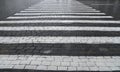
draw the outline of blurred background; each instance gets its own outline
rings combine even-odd
[[[22,10],[23,10],[31,5],[32,5],[38,2],[42,1],[44,0],[0,0],[0,19],[3,19],[7,17],[8,16],[13,15],[13,14]],[[76,0],[82,2],[83,2],[83,3],[92,7],[101,11],[101,12],[105,12],[106,14],[114,16],[116,20],[120,19],[120,0]]]
[[[40,1],[43,1],[41,0],[0,0],[0,19],[2,19],[6,18],[6,17],[11,15],[22,10],[23,10],[28,7]]]
[[[106,14],[111,15],[115,17],[115,19],[120,19],[120,0],[76,0],[84,3],[85,3],[85,4],[90,6],[101,11],[101,12],[105,12]]]

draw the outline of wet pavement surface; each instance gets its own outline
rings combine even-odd
[[[0,54],[3,54],[8,55],[6,54],[13,55],[17,55],[15,54],[20,55],[52,55],[56,56],[56,55],[64,56],[68,55],[66,56],[113,56],[118,55],[119,57],[120,53],[119,54],[120,48],[119,50],[120,45],[118,44],[58,44],[60,43],[53,44],[49,44],[51,43],[47,44],[46,43],[41,44],[37,43],[39,44],[0,44],[0,48],[1,48]]]
[[[26,8],[32,5],[33,4],[37,3],[38,2],[42,0],[33,0],[35,1],[29,0],[9,0],[11,1],[7,0],[0,0],[0,20],[3,20],[7,17],[14,14],[15,13],[25,9]]]
[[[119,0],[113,0],[115,1],[109,0],[57,0],[43,0],[43,1],[29,7],[8,17],[5,19],[0,21],[0,58],[1,56],[0,63],[0,69],[15,69],[19,68],[24,69],[34,69],[30,71],[34,72],[35,69],[39,70],[43,70],[47,71],[51,70],[55,71],[59,70],[64,71],[119,71],[120,69],[120,36],[120,23],[119,18],[120,20],[119,7]],[[55,62],[55,61],[57,61],[57,66]],[[16,70],[14,71],[18,71],[20,70]],[[32,62],[35,61],[37,62]]]
[[[109,15],[115,16],[111,13],[110,15],[109,13],[104,11],[106,9],[101,9],[99,8],[104,8],[107,6],[111,8],[111,5],[107,5],[110,3],[116,3],[117,0],[115,2],[111,2],[110,0],[101,1],[97,0],[97,1],[92,0],[92,1],[87,0],[85,1],[81,0],[77,1],[67,0],[56,0],[52,1],[50,0],[46,0],[48,1],[43,1],[43,3],[34,5],[34,6],[24,10],[19,13],[14,14],[16,15],[11,16],[4,20],[5,21],[11,21],[34,20],[59,20],[102,20],[113,20],[117,19],[116,15],[115,18],[111,18]],[[13,55],[17,54],[24,55],[60,55],[79,56],[88,56],[86,55],[93,56],[91,55],[100,56],[111,56],[120,55],[119,51],[120,51],[119,46],[120,48],[120,45],[116,43],[117,44],[108,43],[100,44],[102,43],[98,44],[76,43],[57,43],[53,44],[47,43],[25,43],[19,44],[21,43],[9,44],[2,44],[1,42],[0,47],[0,54],[9,54]],[[51,22],[45,23],[20,23],[16,24],[17,22],[15,23],[1,23],[0,26],[3,27],[18,27],[29,26],[33,27],[38,26],[42,27],[49,26],[47,27],[53,27],[53,29],[51,28],[51,30],[42,30],[34,30],[35,28],[32,30],[14,30],[16,29],[11,30],[7,28],[4,31],[4,28],[0,30],[0,36],[3,37],[14,37],[37,36],[46,36],[53,37],[51,36],[57,37],[61,36],[62,37],[114,37],[119,37],[120,35],[119,29],[118,31],[111,31],[113,30],[107,31],[102,30],[104,31],[95,30],[89,31],[89,29],[87,30],[77,30],[77,29],[73,31],[71,30],[63,30],[65,29],[57,30],[53,30],[56,26],[65,27],[72,27],[70,26],[77,27],[92,27],[90,28],[99,27],[119,27],[119,24],[109,23],[73,23],[75,22],[69,23],[49,23]],[[110,9],[108,8],[108,10],[112,10]],[[117,8],[117,12],[119,12],[118,10]],[[93,6],[96,5],[98,6]],[[107,15],[104,14],[106,13]]]
[[[86,4],[87,5],[88,5],[92,7],[105,13],[109,15],[115,16],[113,17],[117,20],[119,20],[120,18],[120,0],[76,0]]]

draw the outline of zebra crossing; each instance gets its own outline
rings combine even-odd
[[[89,15],[87,16],[92,15],[105,15],[105,13],[56,13],[57,16],[58,15]],[[55,15],[55,13],[17,13],[13,15],[21,16],[23,15],[24,16],[28,16],[31,15],[29,16],[36,15],[53,15],[51,16]]]
[[[100,11],[95,9],[75,0],[43,0],[43,1],[19,12],[20,13],[16,13],[12,16],[7,17],[6,20],[4,20],[0,21],[0,69],[28,69],[35,70],[66,71],[120,71],[120,48],[119,50],[120,44],[120,21],[118,20],[114,20],[114,17],[108,15]]]
[[[111,16],[30,16],[32,17],[28,16],[25,16],[21,17],[9,17],[6,19],[39,19],[43,18],[41,19],[46,18],[44,19],[49,18],[68,18],[66,19],[73,18],[80,18],[78,19],[83,18],[114,18]]]
[[[70,27],[64,26],[54,26],[48,27],[50,26],[41,27],[33,26],[35,27],[29,26],[30,27],[26,26],[23,26],[19,27],[0,27],[0,31],[20,31],[31,30],[35,31],[44,30],[42,31],[46,30],[47,32],[47,30],[58,31],[63,31],[61,30],[66,31],[78,31],[76,30],[80,31],[85,30],[88,31],[86,30],[93,31],[120,31],[120,28],[118,27],[76,27],[74,26]]]

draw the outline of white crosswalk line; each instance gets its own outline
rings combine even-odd
[[[111,16],[21,16],[23,17],[19,16],[16,16],[12,17],[13,16],[6,18],[8,19],[30,19],[43,18],[69,18],[67,19],[72,18],[114,18]]]
[[[26,9],[23,11],[43,11],[45,9]],[[95,9],[84,9],[86,8],[80,9],[79,7],[79,10],[88,11],[98,11]],[[54,9],[48,9],[51,10],[56,10]],[[58,9],[57,7],[56,9]]]
[[[68,12],[64,11],[19,11],[22,12],[30,12],[34,13],[35,12],[40,12],[38,13],[43,12],[41,13],[50,12],[54,12],[52,13],[56,12],[61,13],[61,12],[64,13],[64,12],[68,13],[66,12],[70,13],[72,12],[67,11]],[[77,11],[76,13],[77,13],[82,12],[101,12],[99,11]],[[73,11],[74,14],[75,12]]]
[[[13,15],[24,15],[22,16],[27,15],[63,15],[61,14],[68,15],[66,14],[72,15],[70,14],[79,15],[107,15],[104,13],[17,13]]]
[[[13,20],[11,21],[0,21],[0,24],[7,24],[5,23],[13,24],[13,23],[17,24],[24,23],[64,23],[68,24],[73,23],[94,23],[95,24],[99,23],[106,24],[104,23],[112,24],[110,23],[115,24],[120,24],[120,21],[118,20]]]
[[[41,9],[41,6],[30,6],[32,7],[28,7],[28,9]],[[78,8],[82,9],[95,9],[93,7],[85,6],[83,6]],[[56,5],[58,4],[48,4],[44,6],[48,7],[46,6],[49,5],[53,5],[51,6]],[[55,7],[53,8],[59,8],[57,7],[59,6]],[[73,5],[73,7],[74,7],[74,6]]]
[[[79,7],[79,9],[92,10],[97,10],[91,7],[85,7],[81,6],[83,7]],[[42,8],[38,6],[39,7],[35,6],[33,7],[29,7],[28,10],[31,9],[38,9],[38,10],[42,9]],[[58,9],[60,7],[55,7],[57,8],[53,7],[55,8],[53,9]],[[24,10],[26,10],[25,8]]]
[[[108,43],[116,44],[120,44],[120,37],[82,37],[74,36],[76,37],[72,36],[74,37],[68,37],[54,36],[43,36],[45,37],[41,36],[40,37],[36,36],[32,37],[33,36],[29,36],[25,37],[0,37],[0,43],[7,44],[23,43],[52,43],[50,44],[55,43],[53,44],[58,43],[79,43],[94,44],[99,44],[104,43],[102,44],[106,43],[110,44]]]
[[[77,31],[75,30],[80,31],[120,31],[120,27],[78,27],[70,26],[72,27],[64,26],[33,26],[35,27],[31,26],[23,26],[21,27],[0,27],[0,30],[3,31],[22,31],[29,30],[27,31],[32,30],[36,31],[39,30],[44,30],[42,31],[47,30],[48,30],[51,31],[49,30],[56,31]]]

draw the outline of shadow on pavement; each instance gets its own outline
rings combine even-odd
[[[120,71],[49,71],[37,70],[25,70],[13,69],[1,69],[0,72],[120,72]]]
[[[72,56],[102,56],[100,55],[105,56],[116,56],[118,55],[119,57],[120,53],[120,44],[71,44],[73,43],[67,44],[63,44],[55,43],[57,44],[44,43],[46,44],[42,43],[35,43],[31,44],[33,43],[27,44],[28,43],[24,43],[22,44],[0,44],[0,54],[11,55],[17,55],[15,54],[20,55],[53,55],[57,56],[55,55]]]

